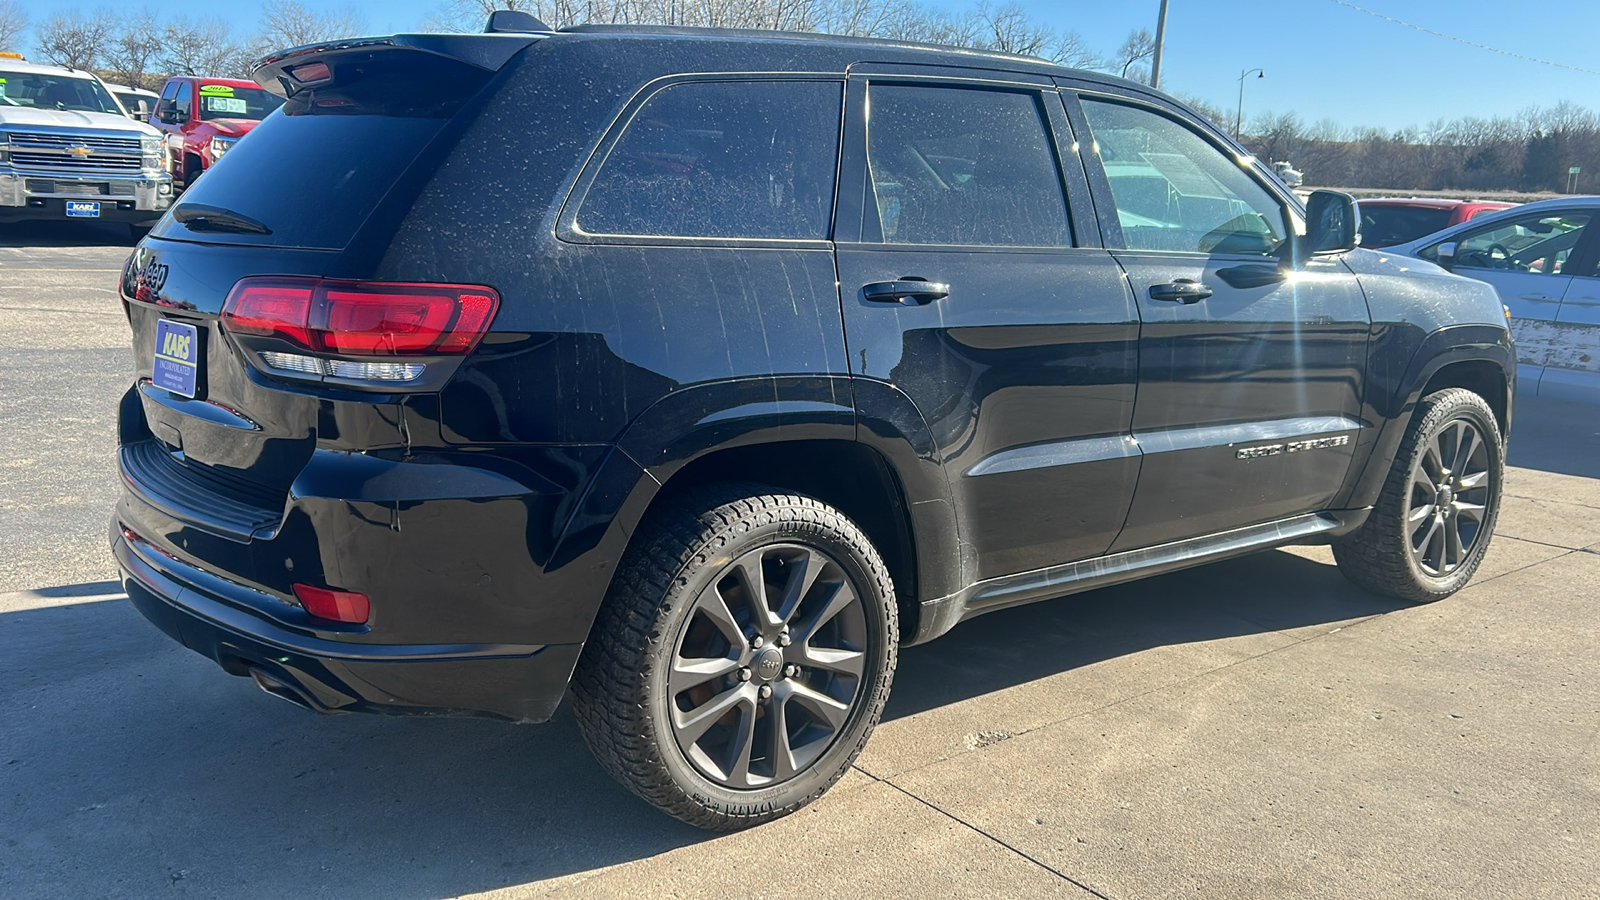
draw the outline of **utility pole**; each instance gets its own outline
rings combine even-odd
[[[1257,74],[1257,78],[1264,78],[1264,71],[1261,67],[1242,71],[1239,77],[1239,92],[1238,105],[1236,113],[1235,139],[1240,141],[1242,130],[1242,104],[1245,79],[1252,73]]]
[[[1161,0],[1156,31],[1151,80],[1151,88],[1159,89],[1164,46],[1164,33],[1168,8],[1168,0]]]

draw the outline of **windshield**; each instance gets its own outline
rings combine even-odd
[[[199,110],[201,120],[230,119],[261,120],[284,102],[278,97],[260,88],[249,88],[218,84],[201,84],[199,88]]]
[[[21,107],[62,111],[96,112],[124,115],[123,111],[104,86],[93,79],[45,73],[21,72],[0,70],[0,107]]]

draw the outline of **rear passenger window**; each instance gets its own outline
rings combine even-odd
[[[884,243],[1050,247],[1071,245],[1067,211],[1054,151],[1036,94],[995,90],[874,84],[870,89],[868,159]]]
[[[639,108],[604,161],[576,212],[576,227],[587,234],[762,239],[826,239],[829,233],[841,118],[842,82],[690,82],[671,85],[654,94]]]

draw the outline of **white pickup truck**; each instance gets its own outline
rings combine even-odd
[[[93,73],[0,57],[0,222],[62,218],[125,222],[138,234],[149,227],[170,205],[174,194],[159,131],[129,117],[104,84]]]

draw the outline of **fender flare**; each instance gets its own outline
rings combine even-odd
[[[1352,470],[1352,476],[1335,505],[1342,508],[1366,508],[1376,502],[1423,390],[1435,374],[1447,366],[1462,362],[1487,362],[1496,365],[1505,377],[1507,393],[1504,400],[1508,426],[1516,387],[1516,354],[1509,331],[1503,327],[1488,325],[1456,325],[1435,330],[1424,337],[1415,350],[1401,376],[1381,391],[1374,392],[1375,385],[1369,378],[1367,407],[1380,423],[1362,467]]]
[[[877,453],[896,479],[906,505],[916,559],[917,591],[921,598],[947,596],[964,587],[963,553],[951,552],[961,544],[951,493],[928,426],[907,395],[886,383],[840,376],[774,376],[706,382],[670,393],[639,414],[618,438],[579,499],[561,533],[546,571],[559,595],[593,604],[585,613],[591,623],[629,541],[663,486],[683,467],[712,453],[732,448],[799,441],[840,441],[861,444]]]

